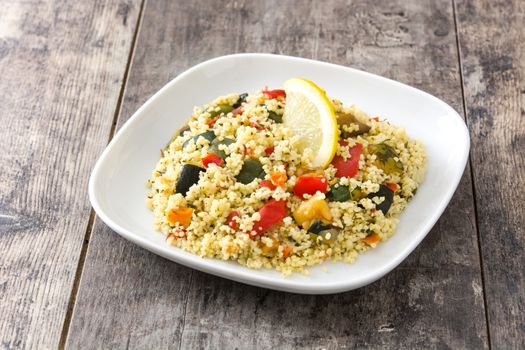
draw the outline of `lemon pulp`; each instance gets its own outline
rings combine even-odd
[[[337,122],[333,107],[325,92],[314,83],[306,79],[299,78],[296,78],[285,81],[284,88],[286,92],[286,105],[282,123],[293,132],[293,134],[299,137],[299,146],[300,150],[311,149],[313,154],[312,165],[315,167],[327,167],[332,160],[336,152],[338,143],[338,129]]]

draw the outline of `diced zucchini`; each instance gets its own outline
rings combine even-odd
[[[308,231],[309,233],[318,234],[322,231],[327,230],[331,228],[331,225],[329,225],[323,224],[323,222],[318,220],[314,220],[308,229]]]
[[[350,191],[348,186],[341,185],[340,183],[336,183],[336,184],[330,186],[330,188],[328,192],[327,193],[327,198],[332,201],[343,202],[348,201],[351,197]]]
[[[401,173],[404,169],[402,162],[399,160],[399,156],[393,148],[388,145],[384,143],[378,143],[380,144],[370,145],[370,152],[376,156],[375,165],[386,173],[388,174],[397,173]]]
[[[198,140],[201,136],[202,137],[206,139],[210,142],[212,142],[216,137],[216,136],[213,130],[208,130],[191,138],[187,140],[183,143],[183,148],[184,148],[188,145],[191,140],[194,140],[194,142],[196,145]]]
[[[376,197],[384,197],[384,199],[382,203],[376,205],[376,209],[380,210],[382,211],[384,215],[386,215],[393,202],[394,194],[394,192],[387,186],[383,184],[381,184],[379,189],[378,191],[374,193],[370,193],[367,197],[371,199],[375,198]]]
[[[190,187],[197,183],[199,180],[199,176],[200,172],[206,171],[205,169],[195,165],[191,164],[185,164],[182,169],[181,173],[178,180],[176,184],[176,192],[181,194],[186,195]]]
[[[248,93],[243,93],[239,95],[239,98],[232,107],[235,108],[241,107],[242,103],[246,102],[246,98],[248,95]]]
[[[221,145],[225,145],[227,146],[233,143],[235,143],[235,140],[227,138],[226,138],[222,140],[218,140],[216,137],[211,143],[211,145],[209,151],[210,152],[215,154],[223,159],[225,159],[227,156],[224,150],[222,150],[218,147]]]
[[[364,197],[364,196],[360,188],[358,186],[351,191],[351,194],[352,200],[357,201],[358,201]]]
[[[226,114],[232,111],[233,109],[233,107],[229,105],[225,104],[221,104],[223,105],[214,106],[210,107],[209,111],[210,115],[212,118],[222,114]],[[218,110],[217,111],[217,106],[220,109]]]
[[[242,167],[239,173],[236,177],[237,181],[238,181],[244,184],[248,184],[257,178],[262,179],[266,176],[266,173],[264,172],[262,164],[258,160],[252,159],[246,159],[244,162]]]
[[[272,111],[268,111],[268,118],[275,121],[277,123],[282,123],[283,121],[283,117],[280,115],[279,115]]]
[[[169,146],[177,137],[182,136],[185,132],[190,130],[190,127],[187,125],[185,125],[174,134],[173,135],[164,148],[165,149],[167,149]]]

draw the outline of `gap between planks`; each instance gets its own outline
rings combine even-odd
[[[478,221],[478,206],[477,202],[475,181],[472,160],[469,154],[468,162],[471,180],[474,210],[475,228],[477,234],[478,252],[480,266],[480,270],[482,286],[483,300],[486,328],[488,349],[492,349],[490,333],[490,328],[486,290],[483,256],[482,253],[481,239]],[[467,109],[463,76],[462,60],[461,55],[461,48],[459,36],[458,22],[456,8],[456,0],[451,0],[452,5],[452,9],[456,39],[459,72],[463,107],[464,119],[468,129]]]
[[[58,348],[64,350],[67,339],[79,288],[88,248],[95,218],[95,211],[91,207],[88,223],[85,234],[76,271],[64,321],[59,343]],[[142,20],[146,0],[142,0],[140,6],[134,33],[132,39],[124,73],[115,111],[113,117],[112,123],[108,137],[108,145],[114,135],[119,114],[120,114],[124,93],[127,83],[131,64],[135,51],[136,43]]]

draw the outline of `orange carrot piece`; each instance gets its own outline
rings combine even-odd
[[[286,178],[286,173],[280,172],[270,172],[269,177],[270,175],[270,179],[273,185],[280,187],[284,187],[287,177]]]
[[[283,252],[283,258],[286,259],[290,256],[292,255],[293,249],[292,247],[288,246],[284,246],[283,249],[282,254]]]
[[[190,225],[193,212],[193,209],[189,208],[174,208],[176,209],[172,209],[168,212],[167,219],[170,224],[174,225],[178,223],[179,224],[186,228]]]
[[[381,239],[381,237],[376,233],[372,233],[363,239],[364,242],[370,245],[374,244],[380,241]]]

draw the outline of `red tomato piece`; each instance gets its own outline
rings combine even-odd
[[[214,125],[217,121],[219,118],[220,117],[216,117],[214,118],[213,118],[206,124],[210,127],[214,126]]]
[[[265,148],[264,152],[268,155],[272,154],[274,152],[275,148],[275,147],[272,146],[270,147]]]
[[[223,165],[224,161],[222,158],[217,155],[213,153],[210,153],[202,159],[202,161],[203,165],[207,168],[211,163],[221,166]]]
[[[299,176],[293,189],[295,195],[301,198],[306,194],[314,195],[318,190],[323,193],[326,193],[328,187],[328,183],[326,179],[322,176],[310,176],[304,175],[306,176]]]
[[[264,187],[268,188],[273,191],[273,190],[277,189],[276,188],[270,180],[261,180],[260,185],[259,183],[259,188],[263,188]]]
[[[239,224],[237,220],[234,219],[240,217],[240,215],[238,211],[232,210],[234,211],[231,211],[227,218],[227,222],[228,226],[235,230],[237,229]]]
[[[280,200],[272,199],[261,207],[259,211],[260,216],[260,220],[255,223],[253,229],[256,235],[259,235],[267,231],[283,221],[282,220],[287,216],[287,209],[285,200]]]
[[[346,177],[351,178],[357,175],[358,170],[359,166],[359,159],[363,148],[362,144],[358,143],[350,149],[350,157],[345,160],[342,156],[335,156],[331,164],[337,169],[335,176],[340,178],[341,177]]]
[[[399,186],[395,183],[387,183],[386,186],[392,190],[394,192],[398,190],[399,188]]]
[[[262,91],[268,98],[273,99],[280,97],[286,98],[286,91],[281,89],[269,90],[266,89]]]

